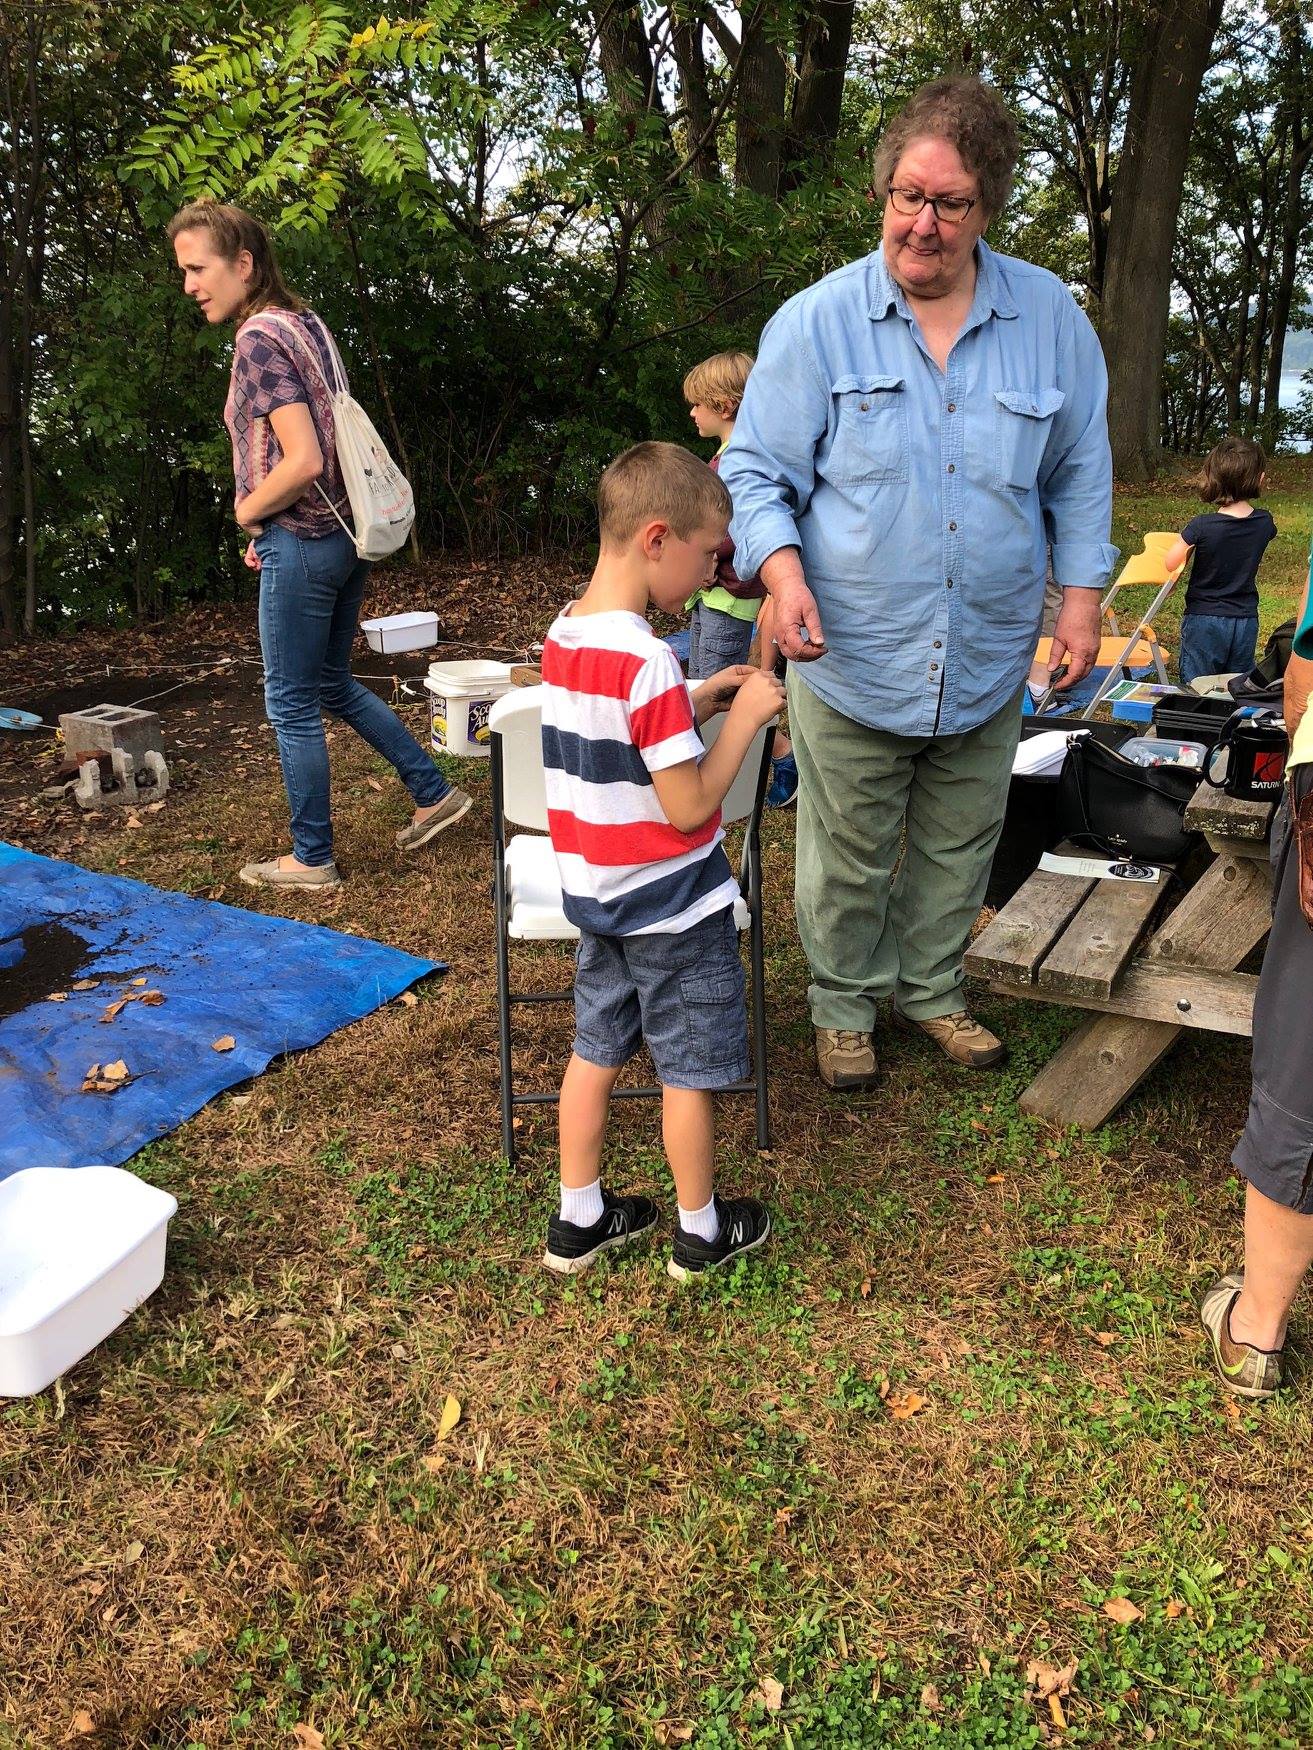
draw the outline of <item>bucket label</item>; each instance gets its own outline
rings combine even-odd
[[[435,694],[431,696],[431,739],[434,746],[445,750],[448,743],[448,731],[447,720],[448,708],[447,701],[444,697]]]
[[[488,725],[488,720],[494,701],[489,699],[470,700],[468,711],[468,731],[469,739],[481,745],[487,744],[490,740],[490,731]]]

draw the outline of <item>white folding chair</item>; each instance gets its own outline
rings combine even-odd
[[[512,992],[510,984],[510,942],[515,941],[577,941],[580,932],[565,918],[559,872],[549,836],[541,741],[541,687],[514,689],[496,702],[490,714],[494,884],[497,925],[497,975],[502,1143],[508,1163],[515,1160],[514,1119],[516,1106],[555,1104],[559,1091],[517,1091],[513,1086],[511,1012],[513,1005],[571,1000],[572,989],[541,993]],[[750,996],[753,1075],[724,1091],[754,1094],[758,1148],[770,1148],[767,1090],[760,820],[769,779],[772,724],[760,729],[721,807],[723,824],[746,821],[735,914],[737,928],[749,933],[751,976]],[[617,1088],[615,1098],[659,1097],[661,1087]],[[724,719],[717,715],[702,728],[703,740],[711,746]],[[527,829],[506,840],[506,824]]]

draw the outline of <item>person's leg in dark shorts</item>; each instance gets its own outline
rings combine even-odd
[[[604,1252],[623,1245],[654,1227],[660,1214],[653,1199],[632,1194],[612,1194],[601,1185],[600,1169],[611,1094],[620,1072],[642,1043],[639,1000],[625,965],[623,938],[583,934],[577,950],[574,995],[577,1039],[563,1079],[559,1103],[560,1201],[558,1213],[550,1219],[544,1265],[561,1274],[579,1273]]]
[[[1295,835],[1281,818],[1274,829],[1275,898],[1273,922],[1255,1001],[1253,1025],[1253,1086],[1247,1123],[1232,1160],[1246,1182],[1244,1269],[1220,1278],[1205,1294],[1200,1312],[1212,1343],[1215,1364],[1223,1382],[1242,1396],[1268,1397],[1280,1386],[1283,1372],[1282,1353],[1290,1307],[1313,1262],[1313,1024],[1307,995],[1313,986],[1313,930],[1303,916],[1299,900],[1299,859]],[[1291,811],[1313,807],[1313,768],[1296,769],[1286,807]]]
[[[640,1006],[642,1031],[663,1090],[663,1143],[677,1190],[678,1216],[668,1273],[682,1281],[758,1248],[770,1234],[770,1217],[763,1204],[752,1198],[721,1199],[714,1191],[714,1093],[746,1079],[749,1072],[744,976],[732,910],[727,908],[679,932],[623,937],[625,958]]]

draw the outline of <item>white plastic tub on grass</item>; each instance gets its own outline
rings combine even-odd
[[[176,1199],[121,1168],[97,1166],[73,1169],[31,1167],[0,1181],[0,1397],[21,1397],[41,1391],[110,1334],[162,1282],[167,1225],[177,1208]]]

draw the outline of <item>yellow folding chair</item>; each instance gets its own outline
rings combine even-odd
[[[1182,566],[1169,573],[1165,564],[1165,553],[1179,537],[1173,532],[1148,532],[1143,538],[1143,551],[1130,557],[1100,605],[1102,634],[1095,666],[1109,671],[1084,711],[1091,714],[1121,679],[1133,679],[1133,670],[1153,665],[1162,684],[1169,683],[1165,660],[1172,654],[1161,646],[1152,621],[1181,575]],[[1119,625],[1115,610],[1116,597],[1122,589],[1159,585],[1156,596],[1128,634]],[[1037,645],[1036,660],[1048,664],[1053,639],[1041,638]],[[1035,707],[1035,715],[1041,715],[1057,690],[1052,684]]]

